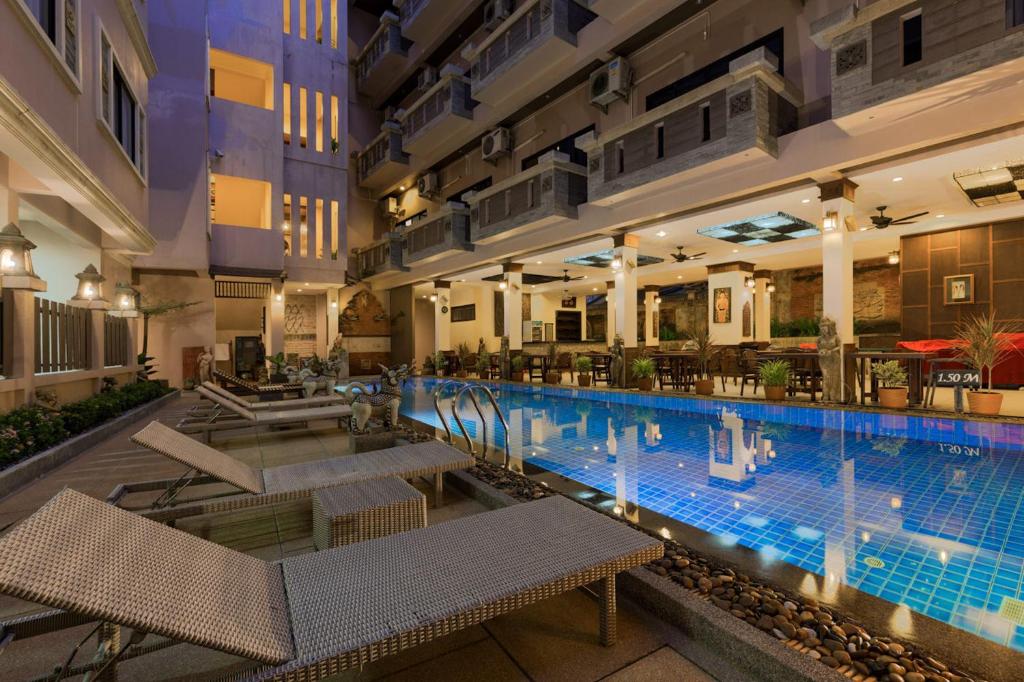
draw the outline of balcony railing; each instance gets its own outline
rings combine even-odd
[[[357,158],[357,172],[359,185],[371,189],[383,189],[398,181],[409,172],[409,155],[404,152],[402,144],[402,128],[397,122],[389,121],[383,124],[381,134],[373,140]]]
[[[850,6],[826,16],[811,25],[812,38],[819,47],[831,50],[832,116],[838,125],[849,131],[858,127],[880,125],[921,112],[939,109],[946,102],[957,102],[1015,84],[1019,79],[1018,67],[1007,64],[1024,56],[1024,24],[1015,25],[1007,0],[977,0],[973,2],[918,2],[903,0],[869,5],[860,10]],[[908,11],[920,8],[921,40],[918,48],[909,52],[901,39],[902,25]],[[957,87],[948,86],[953,81],[958,81]]]
[[[429,262],[458,251],[473,251],[473,246],[470,241],[469,209],[465,205],[455,202],[448,202],[439,210],[427,216],[404,231],[404,264],[408,266],[414,263]]]
[[[470,208],[471,240],[474,244],[485,244],[516,235],[565,218],[578,219],[578,205],[587,201],[587,180],[585,168],[569,161],[568,154],[553,151],[546,154],[532,167],[469,197]]]
[[[647,190],[678,180],[679,174],[698,168],[704,173],[726,168],[733,164],[750,163],[760,157],[778,157],[778,137],[797,129],[797,109],[802,99],[801,94],[778,74],[775,56],[762,47],[732,61],[729,73],[599,135],[590,133],[576,140],[577,147],[588,153],[588,201],[599,204],[608,198],[643,186]]]
[[[375,74],[400,67],[408,55],[397,16],[391,12],[385,12],[381,17],[379,27],[370,39],[356,60],[355,71],[358,92],[365,94],[374,95]]]
[[[402,33],[406,38],[417,44],[427,43],[447,36],[455,24],[470,12],[478,0],[394,0],[393,5],[399,9]]]
[[[595,18],[595,14],[572,0],[530,0],[522,5],[476,48],[471,60],[472,97],[489,105],[502,101],[529,79],[558,66],[559,62],[572,54],[576,48],[578,31]]]
[[[402,263],[402,242],[401,235],[396,232],[390,232],[386,237],[360,249],[353,249],[353,255],[358,279],[367,280],[386,273],[403,271],[407,270]]]
[[[440,80],[405,111],[399,114],[403,130],[403,148],[405,152],[416,155],[422,155],[430,152],[449,138],[457,136],[472,125],[474,102],[470,96],[470,84],[453,66],[443,68]]]

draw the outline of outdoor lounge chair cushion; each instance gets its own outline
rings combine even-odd
[[[212,382],[204,382],[201,387],[226,399],[232,401],[248,409],[256,411],[279,409],[297,409],[301,407],[313,407],[334,405],[345,401],[344,396],[336,393],[332,395],[309,398],[299,398],[287,400],[278,400],[263,402],[252,402],[238,396]]]
[[[254,411],[233,400],[227,399],[201,386],[196,389],[202,396],[258,425],[265,424],[298,422],[344,418],[350,416],[352,412],[349,405],[333,405],[269,411]]]
[[[66,489],[0,540],[0,592],[272,664],[255,675],[261,679],[319,664],[321,672],[355,666],[553,595],[624,571],[662,556],[662,543],[621,523],[559,496],[517,505],[379,539],[287,559],[272,565]]]

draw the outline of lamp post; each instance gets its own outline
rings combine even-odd
[[[11,222],[0,231],[0,288],[15,290],[46,291],[46,284],[36,274],[33,269],[31,251],[36,248],[35,244],[23,236],[19,228]]]
[[[128,283],[118,282],[115,287],[114,304],[110,313],[113,316],[128,318],[136,318],[139,314],[137,307],[137,293]]]
[[[102,283],[106,280],[93,265],[89,264],[83,271],[75,275],[79,281],[76,293],[69,302],[73,306],[99,310],[106,310],[110,308],[110,304],[102,295]]]
[[[4,374],[8,377],[21,379],[24,383],[25,402],[31,404],[35,393],[34,388],[36,337],[37,329],[35,314],[35,292],[45,292],[47,288],[46,282],[39,278],[33,270],[31,251],[37,247],[24,236],[16,225],[12,223],[0,230],[0,286],[2,290],[4,322],[14,332],[5,334],[3,353],[4,359]]]

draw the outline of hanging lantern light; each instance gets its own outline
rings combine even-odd
[[[891,265],[898,265],[900,262],[900,252],[897,250],[891,252],[888,256],[888,263]]]
[[[622,261],[621,257],[615,256],[612,260],[610,265],[613,270],[618,270],[622,268]]]
[[[138,313],[136,299],[137,301],[137,293],[128,283],[122,282],[116,283],[114,299],[115,303],[114,311],[111,311],[111,315],[122,317],[136,317]]]
[[[0,230],[0,275],[7,277],[37,277],[33,270],[31,254],[31,250],[36,248],[35,244],[25,238],[18,227],[12,223]]]
[[[72,299],[72,301],[89,303],[106,301],[102,296],[102,291],[101,286],[105,279],[91,263],[82,272],[75,275],[79,282],[76,294]]]
[[[751,289],[755,288],[756,284],[755,278],[751,277],[747,277],[745,280],[745,285],[746,287]]]
[[[658,296],[655,297],[654,302],[656,305],[660,305],[662,303],[662,299],[659,294]]]
[[[773,293],[777,290],[773,282],[769,282],[766,287],[766,292],[769,293]]]

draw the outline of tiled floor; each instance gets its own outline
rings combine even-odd
[[[711,660],[674,629],[620,597],[617,646],[606,648],[597,643],[597,605],[590,596],[577,590],[367,666],[338,676],[337,680],[536,680],[540,681],[647,680],[684,680],[698,682],[715,679],[679,652],[714,665],[720,679],[745,679],[720,662]],[[111,434],[106,441],[0,502],[0,529],[24,518],[66,485],[101,499],[119,483],[180,476],[183,467],[133,445],[128,438],[142,423]],[[300,503],[207,516],[178,523],[180,528],[269,561],[312,550],[310,503]],[[348,438],[331,425],[305,430],[215,437],[215,445],[249,464],[262,467],[343,455],[349,451]],[[190,680],[202,672],[238,670],[247,664],[242,659],[189,645],[179,645],[123,663],[119,671],[122,680]],[[91,626],[83,627],[11,644],[0,659],[0,679],[23,680],[49,673]],[[448,488],[445,507],[428,511],[431,525],[485,510],[480,504]],[[35,604],[0,596],[0,619],[37,611]],[[154,417],[173,426],[194,401],[185,397],[170,404]],[[87,645],[78,660],[87,660],[90,653]]]

